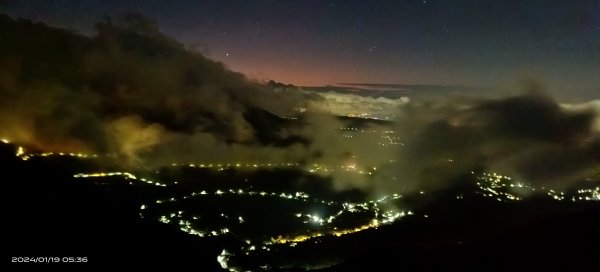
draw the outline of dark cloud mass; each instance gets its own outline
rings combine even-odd
[[[495,171],[515,177],[525,182],[557,186],[566,185],[593,175],[597,171],[600,157],[600,136],[594,126],[597,121],[597,113],[588,108],[575,110],[559,104],[548,97],[540,94],[529,94],[493,100],[482,100],[460,108],[434,108],[428,107],[417,109],[407,107],[401,129],[409,139],[406,150],[400,153],[401,166],[407,166],[399,172],[406,176],[405,180],[418,180],[420,185],[438,185],[449,177],[476,169]]]
[[[360,96],[354,93],[312,92],[290,87],[267,86],[247,80],[244,75],[230,71],[222,64],[190,51],[174,40],[161,34],[153,22],[133,13],[118,19],[107,18],[97,25],[97,34],[91,38],[27,21],[0,17],[0,135],[43,150],[82,151],[119,154],[130,163],[155,166],[175,162],[291,161],[337,167],[341,164],[358,165],[364,169],[378,168],[374,175],[351,175],[339,171],[331,175],[336,188],[358,188],[369,192],[405,191],[444,186],[449,179],[475,169],[496,171],[533,183],[561,186],[585,179],[598,171],[600,144],[597,101],[578,105],[563,105],[538,92],[505,98],[487,99],[468,98],[424,99],[403,96],[394,98]],[[343,142],[339,141],[340,129],[352,122],[332,116],[364,111],[378,111],[394,118],[388,122],[372,122],[364,127],[374,134],[360,134]],[[378,147],[381,132],[395,129],[404,144],[396,147]],[[283,117],[299,117],[295,122]]]
[[[26,21],[15,21],[5,16],[0,18],[3,41],[1,48],[0,70],[2,103],[2,121],[8,137],[46,148],[79,149],[83,147],[99,152],[121,151],[130,154],[136,150],[152,147],[170,132],[182,133],[191,135],[197,132],[208,132],[224,142],[251,143],[255,140],[253,127],[244,118],[243,114],[250,108],[259,108],[281,114],[298,102],[299,96],[266,91],[259,85],[246,80],[242,74],[229,71],[220,63],[188,51],[175,41],[159,33],[155,24],[138,14],[131,13],[118,20],[107,19],[97,25],[97,35],[90,38]],[[133,136],[142,133],[144,140],[120,142],[112,138],[127,139],[129,133]]]

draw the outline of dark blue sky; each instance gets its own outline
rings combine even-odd
[[[525,76],[536,78],[553,88],[598,90],[600,86],[600,0],[522,0],[481,0],[311,1],[225,1],[158,1],[154,0],[124,1],[99,0],[95,1],[40,0],[36,1],[10,1],[0,8],[11,16],[29,18],[87,33],[93,33],[93,25],[106,14],[116,16],[130,10],[138,10],[158,23],[162,31],[187,45],[196,47],[210,57],[224,62],[232,69],[261,80],[270,79],[293,84],[318,85],[345,82],[450,84],[495,86],[511,83]]]

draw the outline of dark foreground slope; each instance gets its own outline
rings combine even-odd
[[[141,220],[138,215],[139,199],[142,188],[126,184],[119,186],[112,185],[108,187],[72,179],[72,173],[74,169],[86,167],[82,162],[68,159],[60,160],[35,160],[24,161],[14,156],[14,146],[1,145],[0,160],[2,167],[3,198],[6,202],[3,206],[3,250],[5,262],[10,262],[12,257],[87,257],[89,264],[125,264],[148,265],[159,264],[174,265],[191,264],[211,270],[220,269],[215,257],[219,254],[219,247],[216,241],[208,239],[200,240],[181,232],[175,228],[155,222]]]
[[[546,201],[524,203],[508,207],[494,207],[474,201],[460,205],[449,203],[440,203],[435,205],[446,213],[452,213],[445,216],[443,214],[431,215],[427,218],[408,218],[395,225],[381,228],[375,233],[369,233],[355,237],[347,246],[352,248],[346,261],[336,266],[325,269],[324,271],[388,271],[387,266],[396,270],[407,269],[411,271],[473,270],[477,271],[500,270],[533,271],[548,270],[571,271],[600,269],[600,206],[596,203],[574,207],[570,207]],[[560,212],[547,212],[551,209],[563,210]]]
[[[513,203],[500,202],[465,192],[463,199],[457,200],[454,192],[442,192],[414,201],[407,197],[404,203],[413,207],[415,215],[404,218],[393,224],[341,237],[323,237],[287,249],[282,247],[265,258],[279,264],[284,259],[293,261],[274,269],[301,271],[307,268],[322,268],[326,271],[369,271],[410,270],[501,269],[522,270],[526,269],[594,270],[600,268],[600,208],[598,201],[576,202],[558,202],[541,197]],[[101,182],[73,179],[71,173],[89,170],[94,167],[85,161],[70,158],[34,159],[24,161],[14,156],[16,147],[10,145],[0,145],[4,199],[3,242],[6,263],[13,257],[88,257],[88,263],[96,265],[129,263],[143,266],[158,264],[173,266],[190,265],[203,271],[220,270],[216,257],[236,238],[229,236],[202,238],[181,232],[176,227],[139,216],[139,206],[157,193],[152,187],[120,180]],[[238,258],[239,263],[253,268],[255,260]],[[466,187],[459,190],[470,190]]]

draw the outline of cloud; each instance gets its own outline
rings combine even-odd
[[[600,100],[592,100],[590,101],[578,104],[561,104],[561,108],[562,107],[566,110],[574,111],[577,112],[582,111],[586,111],[593,112],[594,113],[596,117],[593,122],[592,125],[592,130],[596,132],[596,133],[600,133]]]
[[[530,83],[526,94],[493,99],[468,97],[400,97],[396,99],[332,92],[314,92],[291,88],[274,88],[250,81],[241,74],[229,71],[224,65],[187,50],[175,41],[160,34],[152,22],[137,16],[128,17],[118,24],[105,22],[98,25],[98,34],[91,38],[33,23],[0,16],[0,36],[6,37],[0,48],[0,135],[44,150],[81,151],[119,154],[130,164],[154,167],[177,162],[208,163],[298,162],[307,167],[322,166],[331,170],[314,173],[331,177],[334,187],[340,189],[354,188],[373,193],[435,189],[451,185],[450,180],[474,169],[497,171],[531,183],[562,187],[588,177],[596,171],[600,154],[600,103],[596,101],[580,104],[560,104],[540,92],[538,84]],[[335,115],[362,115],[366,117],[387,118],[383,121],[340,118]],[[391,136],[398,144],[388,144]],[[357,128],[355,132],[344,130],[349,127]]]
[[[350,94],[345,94],[333,92],[326,92],[317,94],[323,98],[309,101],[307,107],[312,111],[323,112],[341,116],[352,115],[360,115],[364,113],[368,113],[368,116],[381,118],[386,117],[393,116],[399,106],[403,105],[409,102],[411,98],[405,97],[401,97],[397,99],[393,99],[382,97],[373,97]]]
[[[165,133],[165,129],[160,125],[155,123],[151,124],[145,124],[141,117],[134,115],[119,118],[108,123],[106,129],[109,134],[109,136],[116,146],[115,147],[119,154],[125,155],[127,159],[132,160],[132,163],[139,163],[138,153],[142,152],[151,148],[160,143]]]
[[[221,63],[210,60],[199,54],[187,50],[175,41],[159,32],[155,23],[137,14],[130,14],[114,23],[110,19],[97,25],[97,35],[91,38],[23,20],[16,21],[6,16],[0,16],[1,31],[5,41],[0,49],[0,95],[2,107],[0,118],[4,136],[44,149],[82,149],[98,152],[123,152],[131,156],[151,138],[153,143],[162,139],[150,137],[142,141],[134,140],[122,127],[151,134],[142,128],[161,128],[165,134],[194,135],[198,133],[207,133],[226,143],[256,143],[255,128],[244,116],[247,111],[257,108],[283,115],[290,114],[304,101],[304,94],[273,91],[257,83],[249,81],[241,74],[230,71]]]
[[[521,94],[494,98],[482,98],[461,96],[389,101],[385,104],[393,118],[390,122],[367,122],[357,129],[359,132],[346,133],[339,128],[356,127],[355,122],[332,117],[328,113],[348,114],[348,110],[371,112],[378,109],[380,100],[371,98],[364,99],[354,95],[327,93],[313,110],[322,114],[306,114],[304,127],[300,133],[311,140],[307,155],[318,154],[308,159],[309,163],[328,165],[337,170],[327,175],[332,177],[334,187],[341,189],[357,188],[377,195],[394,192],[413,192],[423,190],[435,190],[451,186],[455,180],[474,170],[481,170],[501,173],[534,185],[562,189],[597,175],[600,161],[600,132],[599,128],[600,108],[597,100],[579,104],[560,104],[545,94],[540,84],[529,83]],[[380,145],[387,142],[380,137],[391,130],[400,145]],[[355,165],[357,171],[347,171],[344,166]],[[373,175],[357,175],[358,170],[373,173]]]
[[[404,110],[399,129],[406,140],[406,149],[399,153],[398,174],[402,182],[398,187],[443,187],[448,180],[471,170],[480,169],[500,172],[530,183],[545,186],[564,187],[590,176],[597,170],[600,152],[600,136],[594,127],[598,117],[596,113],[582,106],[576,110],[564,108],[547,96],[535,94],[517,96],[474,102],[469,106],[460,108],[447,105],[433,107],[425,106],[412,106]]]

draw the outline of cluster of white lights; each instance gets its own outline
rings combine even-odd
[[[53,152],[36,153],[32,153],[26,154],[23,151],[20,155],[18,151],[22,149],[19,147],[17,154],[20,158],[24,160],[28,160],[35,157],[40,157],[61,156],[66,157],[87,158],[96,158],[99,156],[95,154],[75,153]]]
[[[76,178],[91,178],[106,177],[121,176],[125,178],[125,179],[129,179],[143,182],[149,184],[157,186],[164,187],[168,185],[154,181],[144,178],[139,178],[132,174],[128,172],[99,172],[97,173],[79,173],[74,175],[73,177]]]
[[[144,213],[153,205],[174,202],[195,197],[235,195],[239,196],[268,197],[289,200],[323,204],[328,206],[341,207],[336,212],[328,216],[322,216],[313,212],[296,212],[292,217],[312,226],[304,234],[287,236],[282,235],[254,244],[251,240],[246,240],[246,245],[241,248],[248,254],[252,251],[261,250],[270,251],[270,246],[281,245],[295,246],[299,243],[325,236],[333,236],[337,237],[379,227],[379,226],[393,223],[404,216],[413,215],[411,211],[401,211],[382,209],[389,200],[395,200],[401,198],[400,194],[387,195],[380,198],[361,203],[339,202],[314,198],[304,192],[278,192],[256,191],[240,189],[219,189],[210,191],[204,190],[187,194],[177,198],[173,197],[155,200],[153,204],[145,204],[140,206],[140,216],[144,218]],[[543,193],[558,201],[600,201],[600,187],[580,189],[573,193],[567,193],[545,187],[537,188],[523,182],[514,181],[511,177],[495,173],[478,173],[470,172],[476,176],[476,183],[479,189],[479,194],[503,202],[520,201],[525,196],[535,191]],[[156,219],[162,223],[177,225],[180,230],[189,234],[201,237],[212,237],[230,234],[230,229],[226,227],[199,230],[195,228],[193,222],[201,219],[197,216],[192,216],[186,219],[185,211],[178,211],[167,214],[159,215]],[[220,171],[228,169],[247,169],[300,167],[299,163],[288,162],[282,163],[245,163],[238,162],[234,163],[189,163],[181,164],[173,163],[171,166],[213,169]],[[316,164],[304,167],[310,173],[343,171],[366,175],[372,175],[378,170],[374,167],[370,168],[362,167],[353,162],[330,168],[324,165]],[[140,177],[129,172],[117,171],[113,172],[79,173],[72,176],[77,179],[111,177],[121,177],[127,180],[133,180],[165,188],[166,184]],[[374,215],[367,223],[353,228],[339,229],[334,226],[338,218],[347,213],[363,213],[370,212]],[[17,145],[15,155],[25,161],[35,157],[65,156],[79,158],[93,158],[99,156],[82,153],[47,152],[43,153],[27,153],[24,147]],[[217,259],[222,268],[232,271],[239,271],[229,265],[230,258],[233,254],[224,249]],[[384,146],[401,144],[394,131],[383,131]],[[232,216],[221,214],[222,217],[235,219],[238,224],[246,224],[247,219],[239,215]],[[374,133],[378,131],[360,130],[356,128],[344,128],[341,130],[366,133]],[[10,144],[9,139],[0,139],[1,143]],[[460,194],[456,199],[463,199],[464,195]],[[447,161],[453,162],[452,158]]]
[[[567,193],[544,187],[536,188],[523,182],[516,182],[510,177],[495,173],[483,173],[477,177],[477,185],[481,191],[480,193],[484,196],[494,198],[499,201],[506,202],[522,200],[524,198],[519,193],[529,194],[531,192],[543,192],[554,200],[561,201],[569,200],[574,201],[596,201],[600,200],[600,186],[593,189],[579,189],[569,198]],[[457,199],[463,199],[462,194],[459,198],[457,195]]]
[[[237,162],[235,163],[172,163],[171,166],[176,167],[187,167],[194,168],[213,169],[219,171],[230,169],[247,169],[270,168],[284,168],[297,167],[301,164],[295,162],[279,163],[272,162],[266,163],[243,163]]]
[[[188,199],[192,197],[209,196],[238,195],[243,195],[261,197],[273,197],[285,200],[292,200],[324,204],[330,206],[338,206],[342,208],[332,215],[326,217],[322,217],[316,214],[306,213],[296,213],[292,216],[301,219],[304,223],[321,226],[332,224],[339,217],[344,213],[373,212],[374,218],[366,224],[354,228],[346,229],[339,229],[336,227],[328,227],[324,229],[294,236],[279,236],[262,242],[262,249],[268,251],[270,246],[276,244],[286,244],[290,246],[296,246],[298,243],[318,237],[329,235],[338,237],[344,235],[353,233],[372,228],[376,228],[381,225],[393,223],[400,218],[408,215],[412,215],[412,211],[389,211],[381,212],[380,204],[385,203],[391,199],[397,199],[402,196],[398,194],[382,197],[382,198],[361,203],[354,203],[346,202],[342,203],[316,199],[303,192],[286,193],[282,193],[259,191],[248,191],[240,189],[229,189],[225,190],[216,190],[210,193],[205,190],[185,195],[179,198],[172,197],[155,201],[155,204],[171,203],[179,201],[181,199]],[[221,235],[229,233],[229,229],[225,228],[210,231],[194,229],[190,221],[184,220],[183,215],[183,210],[178,212],[158,217],[158,221],[168,224],[177,224],[182,231],[202,237],[215,236]],[[257,249],[256,245],[250,244],[247,248],[248,251],[253,251]],[[240,224],[247,221],[241,216],[236,216]],[[147,209],[147,205],[140,206],[140,213],[143,217],[143,210]],[[222,214],[220,215],[225,218],[231,218],[229,216]],[[199,219],[195,216],[194,220]]]

